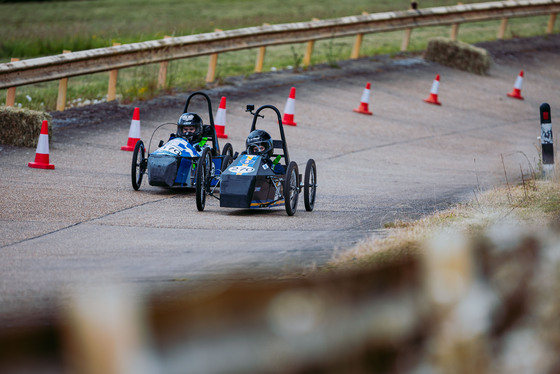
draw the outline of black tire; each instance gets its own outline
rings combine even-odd
[[[225,171],[232,163],[233,161],[233,157],[230,155],[225,155],[222,160],[221,168],[221,172]]]
[[[285,201],[285,205],[286,211],[289,216],[293,216],[297,210],[297,206],[299,193],[299,180],[298,182],[299,174],[298,167],[295,161],[291,161],[287,169],[286,176],[284,182],[284,188],[283,192]]]
[[[196,181],[195,185],[196,189],[196,203],[198,211],[203,211],[205,207],[206,197],[209,192],[209,187],[212,176],[211,177],[212,164],[212,160],[210,148],[205,148],[203,151],[201,156],[198,160],[196,166]]]
[[[314,207],[315,199],[316,195],[317,179],[316,165],[314,159],[309,159],[306,166],[304,177],[304,199],[305,207],[306,211],[312,211]]]
[[[233,162],[233,157],[232,157],[229,155],[225,155],[222,160],[220,171],[220,175],[218,179],[217,185],[219,186],[221,182],[221,175]]]
[[[232,157],[233,157],[233,147],[230,143],[226,143],[223,148],[222,151],[222,155],[226,155],[226,154]]]
[[[143,141],[139,140],[136,144],[133,152],[131,168],[131,180],[134,190],[139,190],[141,185],[143,176],[146,171],[147,165],[147,160],[145,156],[145,149]]]

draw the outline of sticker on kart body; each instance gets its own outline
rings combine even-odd
[[[243,174],[250,173],[254,172],[256,170],[254,168],[246,165],[237,165],[239,166],[234,166],[229,168],[228,170],[233,173],[239,174]]]
[[[227,169],[229,171],[238,175],[243,174],[253,173],[255,171],[255,167],[254,167],[256,163],[259,158],[259,156],[253,155],[243,155],[242,158],[238,164]]]
[[[189,157],[197,157],[201,155],[196,151],[192,145],[185,140],[181,138],[174,138],[159,148],[153,153],[158,154],[167,154],[176,156]]]

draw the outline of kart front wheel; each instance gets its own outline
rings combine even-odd
[[[210,148],[205,148],[202,153],[196,165],[196,181],[195,185],[196,189],[196,203],[198,211],[203,211],[205,207],[206,197],[209,192],[209,188],[211,179],[212,165],[212,158],[210,152]]]
[[[133,152],[131,168],[131,180],[134,190],[139,190],[142,182],[143,175],[146,171],[147,167],[147,160],[145,156],[145,149],[143,141],[139,140],[136,144]]]
[[[312,211],[314,207],[315,197],[316,196],[317,178],[316,165],[314,159],[309,159],[306,166],[304,177],[304,202],[306,211]]]
[[[223,148],[222,151],[222,155],[231,155],[229,156],[233,157],[233,145],[232,147],[231,143],[226,143]]]
[[[220,185],[221,181],[221,176],[233,162],[233,157],[229,156],[231,155],[226,154],[223,158],[221,164],[220,173],[218,177],[217,178],[217,185]]]
[[[289,216],[293,216],[295,214],[297,207],[299,192],[299,184],[298,177],[299,175],[297,163],[293,161],[291,161],[288,166],[284,183],[284,188],[283,192],[285,201],[285,205],[286,211]]]
[[[221,166],[221,172],[223,172],[231,165],[233,161],[233,157],[229,155],[225,155],[223,158]]]

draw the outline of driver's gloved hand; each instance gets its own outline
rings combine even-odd
[[[200,152],[202,149],[199,144],[196,144],[194,147],[197,152]]]

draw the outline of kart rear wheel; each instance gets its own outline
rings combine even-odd
[[[306,211],[312,211],[314,207],[315,198],[316,194],[317,180],[316,165],[314,159],[309,159],[306,166],[304,177],[304,199],[305,207]]]
[[[198,211],[203,211],[205,207],[206,197],[209,192],[209,188],[211,179],[212,165],[212,158],[210,152],[210,148],[205,148],[202,153],[196,165],[196,181],[195,185],[196,189],[196,203]]]
[[[222,155],[226,155],[226,154],[232,157],[233,157],[233,145],[232,147],[231,143],[226,143],[223,148],[222,153]]]
[[[293,161],[291,161],[288,166],[284,183],[284,188],[283,192],[285,201],[285,205],[286,211],[289,216],[293,216],[297,210],[297,206],[299,193],[299,183],[298,179],[299,173],[297,163]]]
[[[143,141],[139,140],[136,144],[133,152],[131,168],[131,180],[134,190],[139,190],[142,182],[143,175],[146,171],[147,167],[147,160],[145,156],[145,149]]]

